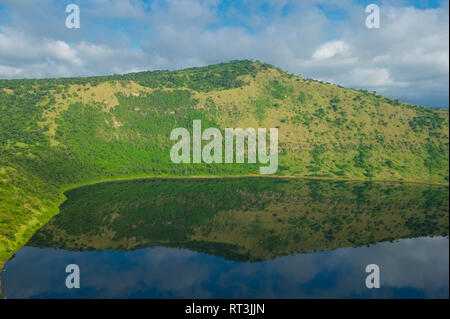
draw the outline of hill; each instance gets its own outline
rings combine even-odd
[[[159,71],[107,76],[79,78],[0,80],[0,260],[6,259],[30,238],[32,234],[58,212],[58,207],[65,199],[63,190],[97,181],[126,177],[150,176],[249,175],[258,173],[259,164],[173,164],[170,159],[170,131],[176,127],[192,128],[192,120],[201,119],[203,127],[279,128],[279,167],[277,175],[306,177],[430,182],[448,184],[448,160],[449,150],[448,111],[412,105],[389,99],[372,92],[354,90],[293,75],[267,64],[245,60],[177,71]]]

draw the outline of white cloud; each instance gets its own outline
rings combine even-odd
[[[13,29],[7,29],[7,33],[0,33],[0,58],[14,60],[18,60],[22,62],[44,58],[51,59],[72,64],[79,65],[82,63],[73,49],[69,44],[61,40],[43,39],[38,39],[30,37]]]
[[[346,56],[350,54],[349,46],[343,41],[338,40],[340,41],[331,41],[326,43],[322,45],[313,53],[312,58],[315,60],[322,60],[331,58],[338,55]]]
[[[0,76],[11,77],[19,75],[21,75],[23,71],[19,68],[17,68],[6,66],[0,65]]]
[[[44,54],[46,53],[49,56],[61,61],[68,62],[74,64],[78,66],[84,64],[81,60],[77,55],[74,49],[71,48],[66,42],[57,40],[58,41],[51,41],[47,42],[43,48]]]
[[[352,86],[358,86],[362,83],[365,83],[366,86],[373,87],[385,87],[395,85],[401,85],[405,86],[405,83],[397,83],[392,80],[389,70],[386,68],[355,68],[350,71],[348,76],[351,80],[347,83]]]

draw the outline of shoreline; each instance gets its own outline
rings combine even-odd
[[[324,181],[361,182],[394,183],[401,183],[425,185],[449,186],[449,183],[448,183],[408,180],[404,180],[372,179],[359,179],[349,178],[327,177],[304,176],[284,175],[272,175],[250,174],[246,174],[244,175],[190,175],[186,176],[170,175],[146,175],[124,176],[120,176],[93,180],[75,184],[68,184],[61,187],[60,189],[63,193],[70,190],[98,184],[119,181],[126,181],[146,179],[204,179],[247,178],[271,178],[290,179],[313,180]]]
[[[0,299],[3,299],[2,290],[2,278],[1,278],[2,276],[3,268],[7,261],[7,260],[3,261],[0,261]]]

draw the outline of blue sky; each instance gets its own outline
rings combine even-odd
[[[0,0],[0,78],[46,77],[94,75],[161,69],[176,69],[240,59],[256,59],[273,64],[289,72],[350,87],[367,89],[409,102],[431,106],[448,107],[449,41],[448,1],[404,0],[381,1],[295,0],[242,1],[194,0],[143,1],[139,0]],[[67,29],[65,25],[65,6],[70,3],[78,3],[81,13],[81,29]],[[365,6],[372,2],[380,6],[380,29],[368,29],[365,25]]]

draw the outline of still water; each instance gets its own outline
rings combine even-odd
[[[3,295],[8,298],[449,298],[448,187],[394,183],[367,183],[265,178],[231,178],[227,179],[152,179],[98,184],[69,191],[59,214],[33,236],[31,240],[6,265],[2,274]],[[81,274],[80,289],[67,289],[65,268],[68,264],[78,264]],[[377,264],[380,269],[381,289],[368,289],[365,285],[367,264]]]

